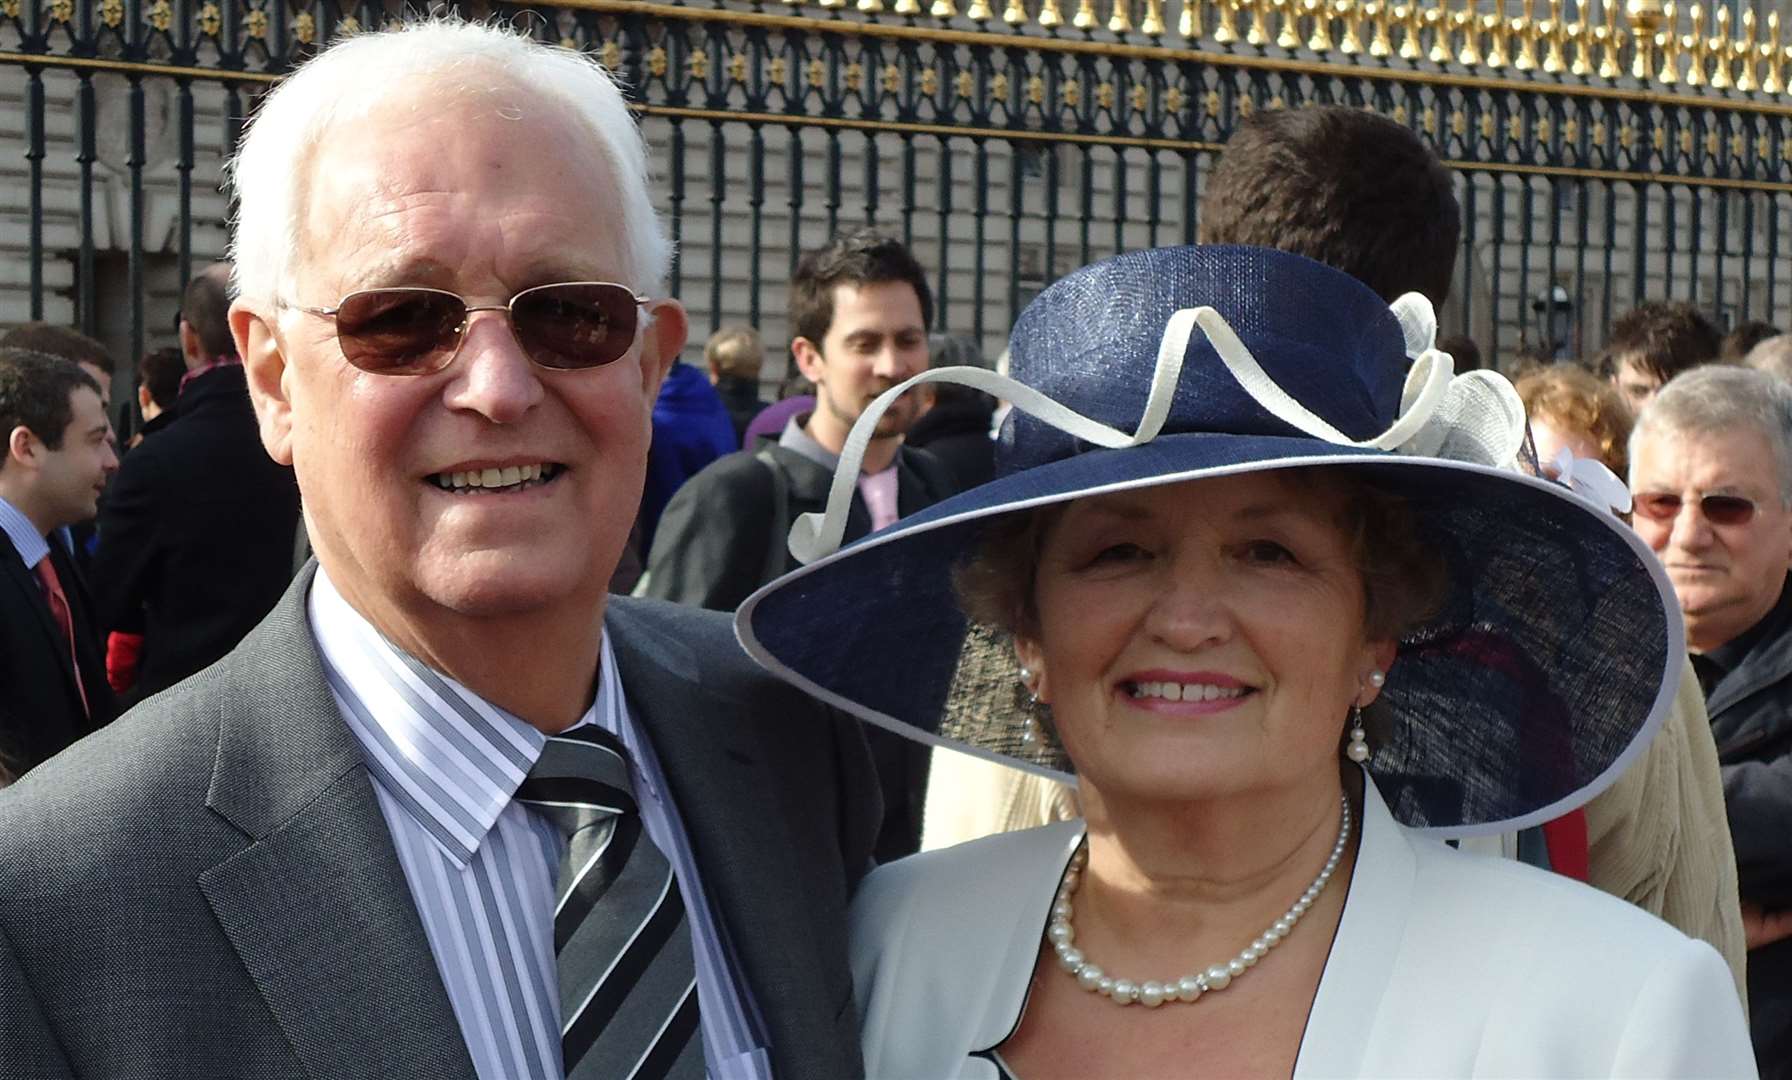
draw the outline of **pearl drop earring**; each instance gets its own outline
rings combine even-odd
[[[1030,751],[1036,747],[1040,739],[1041,732],[1037,717],[1039,706],[1039,700],[1035,686],[1035,672],[1024,664],[1019,667],[1020,680],[1027,694],[1027,704],[1023,711],[1021,742],[1024,748]]]
[[[1352,761],[1361,764],[1369,758],[1370,752],[1362,722],[1360,705],[1353,703],[1351,713],[1351,726],[1345,755]],[[1379,670],[1372,670],[1367,677],[1367,683],[1378,689],[1385,684],[1385,674]]]

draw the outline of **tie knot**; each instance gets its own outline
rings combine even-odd
[[[554,821],[568,837],[589,826],[638,812],[631,788],[627,752],[618,739],[589,725],[560,735],[549,737],[538,759],[516,792],[516,798]]]

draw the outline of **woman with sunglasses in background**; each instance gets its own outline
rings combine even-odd
[[[1765,1075],[1792,1076],[1792,589],[1787,588],[1792,548],[1792,390],[1773,376],[1746,369],[1714,366],[1694,369],[1673,379],[1639,415],[1630,443],[1634,528],[1660,558],[1678,596],[1719,755],[1748,943],[1747,976],[1751,1020],[1758,1060]]]
[[[1660,722],[1682,662],[1680,624],[1659,566],[1622,522],[1564,486],[1515,471],[1526,440],[1522,406],[1508,382],[1487,371],[1452,378],[1428,302],[1414,294],[1390,307],[1358,281],[1295,255],[1221,246],[1133,252],[1067,275],[1030,304],[1012,333],[1012,382],[940,368],[910,381],[959,377],[1015,403],[991,481],[838,551],[841,516],[798,522],[791,547],[810,564],[752,596],[736,616],[742,643],[773,672],[873,723],[1077,782],[1085,818],[930,852],[874,870],[853,903],[853,963],[868,1076],[1044,1080],[1057,1077],[1753,1075],[1743,1015],[1729,972],[1714,951],[1623,902],[1526,865],[1456,852],[1437,838],[1537,825],[1586,802],[1635,759]],[[859,430],[841,457],[849,497]]]

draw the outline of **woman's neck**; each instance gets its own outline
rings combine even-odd
[[[1092,933],[1124,943],[1239,938],[1240,947],[1258,934],[1313,882],[1328,858],[1339,834],[1341,784],[1318,785],[1178,804],[1110,799],[1086,786],[1083,795],[1088,827],[1089,859],[1076,906],[1079,937]],[[1360,819],[1360,790],[1353,792],[1352,822]],[[1335,876],[1348,880],[1350,855]]]

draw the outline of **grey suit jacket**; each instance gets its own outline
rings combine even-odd
[[[472,1068],[358,748],[330,697],[305,617],[306,570],[268,618],[220,663],[149,701],[0,793],[0,1075],[13,1080],[42,1077],[472,1078]],[[780,1077],[858,1077],[862,1072],[844,934],[844,908],[868,861],[878,815],[876,787],[857,727],[760,673],[737,648],[725,617],[648,601],[612,600],[606,619],[629,704],[652,739],[704,875],[769,1029],[771,1061]]]

